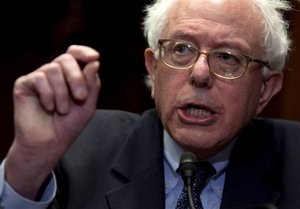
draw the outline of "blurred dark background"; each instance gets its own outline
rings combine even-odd
[[[144,64],[143,51],[147,45],[141,30],[142,10],[145,3],[149,4],[150,0],[113,1],[89,0],[34,0],[20,1],[7,1],[1,2],[0,13],[0,85],[1,111],[2,119],[0,123],[0,158],[4,157],[13,139],[13,109],[12,92],[13,84],[16,78],[32,71],[65,51],[70,44],[82,44],[91,46],[101,52],[101,66],[100,75],[102,82],[102,89],[99,97],[98,108],[121,109],[136,112],[140,112],[154,105],[150,94],[143,81],[146,71]],[[290,31],[294,44],[285,75],[285,85],[283,91],[273,99],[262,116],[268,117],[300,120],[300,60],[300,3],[292,0],[295,9],[285,15],[290,23]]]

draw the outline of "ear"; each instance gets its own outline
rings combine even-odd
[[[258,106],[256,111],[256,115],[260,114],[262,111],[266,106],[274,95],[275,95],[282,89],[283,79],[283,72],[279,72],[281,73],[274,73],[267,75],[264,79],[263,84],[261,87],[260,97]]]
[[[148,72],[149,80],[149,81],[151,84],[151,95],[153,99],[154,97],[154,86],[155,76],[155,72],[157,65],[157,60],[155,59],[153,50],[149,48],[148,48],[146,49],[145,49],[144,53],[145,65]]]

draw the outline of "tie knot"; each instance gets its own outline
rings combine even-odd
[[[195,176],[193,180],[192,179],[193,188],[199,191],[200,192],[205,184],[206,180],[210,177],[216,173],[216,171],[214,167],[208,162],[206,161],[198,161],[197,164],[197,168],[198,168]]]
[[[193,175],[187,176],[191,179],[190,183],[192,184],[187,184],[183,189],[178,200],[177,204],[176,209],[187,209],[192,208],[189,206],[193,205],[195,209],[203,209],[202,204],[200,198],[200,194],[208,178],[215,174],[216,172],[215,168],[208,162],[206,161],[193,161],[193,163],[192,163],[195,167],[191,173],[193,173]]]
[[[202,175],[206,177],[207,178],[208,178],[215,174],[216,172],[215,168],[212,165],[212,164],[207,161],[197,161],[196,166],[197,164],[197,171],[196,176],[198,175]]]

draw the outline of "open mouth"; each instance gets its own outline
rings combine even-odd
[[[212,115],[213,113],[213,112],[207,109],[202,107],[192,106],[188,106],[185,111],[186,113],[187,114],[193,117],[208,117]]]
[[[178,114],[179,117],[182,122],[188,124],[197,124],[206,125],[211,124],[214,120],[216,114],[215,110],[214,112],[213,110],[201,105],[189,104],[182,107],[180,108]]]

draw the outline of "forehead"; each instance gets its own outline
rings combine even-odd
[[[254,47],[263,46],[263,30],[262,17],[257,8],[253,5],[252,0],[178,0],[173,6],[169,14],[169,20],[164,31],[166,36],[172,36],[176,33],[191,35],[200,39],[199,43],[204,39],[208,42],[211,38],[215,41],[220,41],[226,39],[236,40],[238,42],[244,42],[242,44]]]

